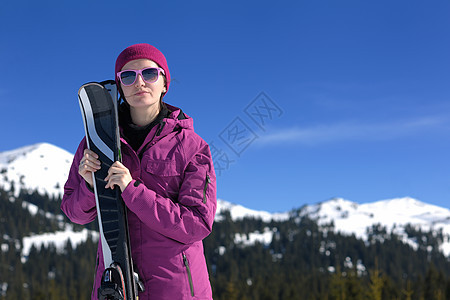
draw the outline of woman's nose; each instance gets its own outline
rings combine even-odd
[[[136,86],[140,86],[145,85],[145,82],[140,74],[137,74],[137,77],[135,83]]]

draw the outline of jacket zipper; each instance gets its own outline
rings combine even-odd
[[[194,291],[192,277],[191,270],[189,264],[189,263],[185,254],[183,252],[183,261],[185,265],[188,275],[189,284],[190,286],[191,296],[194,297]]]
[[[142,149],[141,152],[137,153],[136,151],[136,153],[139,159],[139,161],[142,161],[142,158],[144,154],[148,149],[150,147],[147,145],[153,146],[156,142],[154,141],[156,137],[159,137],[162,131],[166,124],[167,123],[163,121],[158,124],[160,124],[155,134],[150,141],[145,144],[146,145],[142,147],[142,145],[141,144]],[[131,146],[130,144],[130,148],[132,148]],[[144,141],[145,143],[145,140]]]
[[[206,204],[207,200],[206,194],[209,182],[210,184],[211,182],[211,180],[209,175],[207,173],[206,177],[205,186],[204,185],[203,196],[203,203]]]

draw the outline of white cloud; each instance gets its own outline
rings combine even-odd
[[[293,142],[308,145],[313,145],[341,141],[362,140],[371,141],[387,140],[409,136],[419,133],[427,132],[431,130],[443,130],[444,126],[448,123],[447,118],[435,117],[423,117],[416,119],[392,122],[374,123],[342,122],[333,124],[325,124],[312,127],[307,127],[303,128],[299,127],[281,129],[271,133],[262,136],[256,141],[261,144],[271,144],[283,142]]]

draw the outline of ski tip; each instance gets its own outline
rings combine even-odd
[[[79,95],[80,93],[83,89],[86,89],[86,87],[90,87],[95,86],[103,88],[103,87],[100,83],[96,82],[89,82],[84,84],[79,88],[78,93]]]
[[[106,81],[101,81],[100,84],[104,86],[108,85],[112,85],[115,86],[116,84],[117,83],[113,80],[104,80]]]
[[[95,87],[106,88],[107,85],[114,86],[116,86],[116,82],[113,80],[104,80],[106,81],[98,82],[89,82],[84,84],[79,88],[78,93],[79,95],[82,90],[87,88],[88,87]]]

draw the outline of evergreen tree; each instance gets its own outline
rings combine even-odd
[[[450,260],[437,250],[448,237],[441,232],[428,232],[409,226],[406,230],[409,237],[419,241],[418,249],[414,249],[395,234],[378,225],[368,229],[369,241],[335,232],[333,223],[319,227],[316,222],[293,211],[290,220],[265,222],[260,219],[249,218],[233,221],[229,212],[223,213],[221,220],[214,223],[213,232],[204,241],[205,256],[207,260],[214,299],[247,299],[251,300],[270,299],[414,299],[450,299]],[[58,249],[53,245],[32,246],[24,257],[23,238],[40,233],[62,230],[71,222],[59,211],[60,199],[34,193],[23,192],[17,197],[0,189],[0,299],[89,299],[95,273],[97,241],[92,235],[84,242],[75,246],[68,241],[63,248]],[[236,242],[236,235],[249,237],[252,233],[262,233],[272,231],[272,241],[268,244],[260,242],[245,244]],[[86,228],[96,230],[96,221],[86,226],[71,224],[76,231]],[[35,214],[28,209],[30,203],[39,208]]]
[[[406,286],[406,289],[402,289],[401,293],[405,296],[405,300],[411,300],[414,293],[414,292],[411,287],[411,283],[408,279]]]
[[[384,282],[380,272],[378,268],[378,263],[376,258],[375,260],[375,269],[369,272],[370,274],[369,295],[370,299],[375,300],[382,300],[382,293]]]

